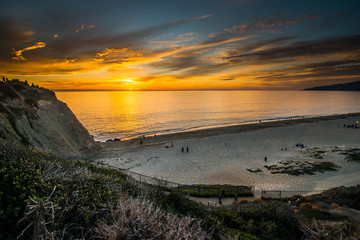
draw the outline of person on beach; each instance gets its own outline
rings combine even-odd
[[[265,155],[264,160],[266,163],[267,161],[267,157]]]
[[[181,151],[184,152],[184,147],[182,147]]]
[[[172,141],[171,143],[171,147],[173,147],[174,146]]]
[[[186,152],[189,152],[189,149],[187,145],[186,150]]]
[[[222,199],[220,195],[218,196],[219,204],[222,205]]]
[[[223,188],[221,190],[221,195],[224,199],[225,195],[225,192]]]
[[[238,197],[237,194],[234,194],[234,201],[238,201]]]

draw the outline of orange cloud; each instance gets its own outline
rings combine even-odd
[[[38,42],[38,43],[32,46],[19,50],[14,50],[13,54],[17,56],[13,57],[12,58],[12,59],[17,60],[21,60],[25,61],[26,60],[22,55],[23,52],[36,49],[41,48],[43,48],[47,45],[43,42]]]
[[[106,56],[112,53],[123,53],[127,51],[129,49],[127,48],[123,48],[119,49],[113,48],[106,48],[106,49],[101,52],[100,52],[96,54],[98,56],[96,57],[101,57]]]

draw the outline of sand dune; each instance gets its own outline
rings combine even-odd
[[[324,190],[329,188],[343,185],[348,186],[360,183],[360,162],[347,161],[343,153],[351,149],[360,148],[360,129],[342,127],[346,124],[352,124],[360,119],[360,114],[351,114],[314,118],[251,124],[164,135],[155,137],[147,137],[140,146],[140,139],[135,139],[119,142],[103,143],[103,150],[88,158],[146,175],[185,184],[229,184],[253,186],[257,189],[308,191]],[[312,175],[304,175],[294,176],[286,174],[273,174],[263,166],[275,164],[280,165],[285,162],[299,163],[306,161],[311,163],[318,162],[332,162],[339,166],[338,171],[319,173]],[[246,169],[259,169],[264,172],[252,173]],[[297,142],[306,145],[303,149],[294,146]],[[189,146],[189,153],[185,148]],[[319,156],[315,154],[321,154],[322,160]],[[185,151],[180,151],[183,146]],[[266,155],[267,161],[263,161]]]

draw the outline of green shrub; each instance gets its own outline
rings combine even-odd
[[[249,233],[262,239],[300,239],[304,235],[299,228],[299,223],[292,210],[284,203],[272,201],[271,202],[263,202],[248,204],[245,206],[241,206],[237,207],[232,210],[221,209],[216,211],[216,213],[226,227],[237,229]]]
[[[318,220],[337,221],[344,221],[348,219],[346,216],[337,215],[335,214],[331,214],[330,212],[318,209],[317,209],[311,208],[313,209],[303,209],[298,213],[300,213],[302,217],[309,219],[307,220],[311,220],[315,219]]]
[[[198,185],[193,185],[179,186],[176,190],[184,194],[190,194],[190,196],[203,197],[217,197],[220,195],[223,197],[234,197],[235,193],[239,197],[249,197],[254,196],[253,192],[252,192],[251,188],[250,188],[246,186],[239,186],[224,184],[226,185],[208,185],[200,184]]]

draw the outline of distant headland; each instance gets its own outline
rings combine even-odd
[[[307,88],[303,90],[306,91],[360,91],[360,81],[354,81],[356,82],[351,82],[343,84],[339,84],[324,86],[319,86],[311,88]]]

